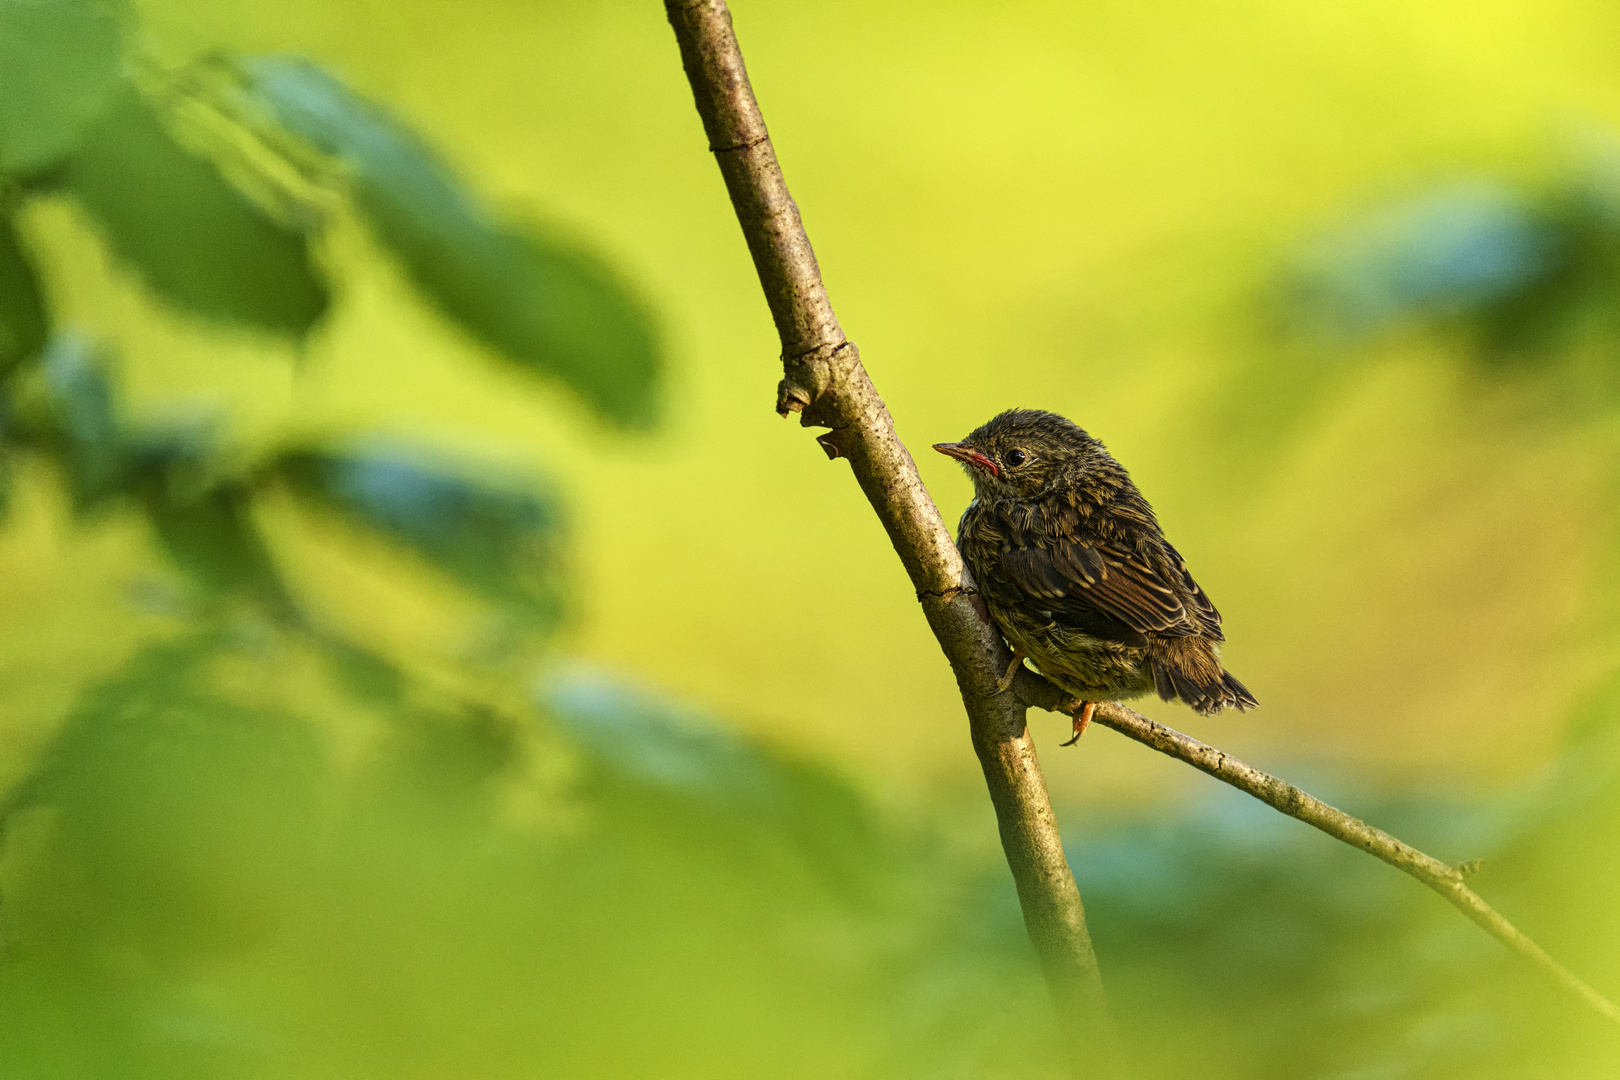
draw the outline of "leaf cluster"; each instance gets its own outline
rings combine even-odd
[[[1613,166],[1614,148],[1606,148],[1540,186],[1493,177],[1472,177],[1433,183],[1406,194],[1376,202],[1309,239],[1286,272],[1283,292],[1291,319],[1331,339],[1355,345],[1392,330],[1421,328],[1449,330],[1486,366],[1548,367],[1576,352],[1598,352],[1609,367],[1620,350],[1620,183]]]
[[[40,198],[70,199],[92,224],[108,255],[142,283],[147,301],[206,324],[224,325],[301,347],[331,319],[344,268],[326,239],[339,224],[365,228],[429,305],[484,346],[490,356],[563,386],[612,425],[643,429],[655,421],[660,362],[655,335],[642,306],[597,257],[490,208],[416,132],[325,70],[298,58],[214,55],[170,71],[138,52],[134,10],[128,0],[0,0],[0,476],[24,455],[50,462],[80,517],[116,508],[144,515],[164,550],[206,597],[244,600],[286,620],[299,613],[259,523],[262,496],[276,491],[412,552],[525,626],[548,628],[562,608],[561,512],[552,493],[528,478],[499,477],[416,444],[360,432],[324,443],[276,446],[247,462],[232,459],[230,433],[203,424],[154,426],[127,409],[120,393],[117,359],[84,327],[64,326],[41,268],[47,238],[30,234],[27,207]]]

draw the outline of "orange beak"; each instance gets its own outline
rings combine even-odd
[[[999,478],[999,469],[994,462],[966,443],[941,443],[932,445],[935,450],[977,468],[985,470]]]

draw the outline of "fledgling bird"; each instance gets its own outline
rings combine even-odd
[[[1018,409],[1002,412],[960,442],[935,444],[935,449],[961,461],[975,485],[975,497],[961,518],[957,543],[991,616],[1015,653],[1000,688],[1005,691],[1025,658],[1033,660],[1041,673],[1085,703],[1075,716],[1073,742],[1086,728],[1098,702],[1129,699],[1154,691],[1166,701],[1180,699],[1201,714],[1257,707],[1257,699],[1220,664],[1221,617],[1159,527],[1153,512],[1124,469],[1095,438],[1064,417],[1045,411]]]

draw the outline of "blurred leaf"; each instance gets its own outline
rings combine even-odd
[[[146,431],[130,439],[131,487],[138,498],[166,554],[203,590],[216,594],[251,597],[266,605],[275,614],[290,614],[294,609],[279,572],[255,520],[252,507],[253,491],[248,480],[216,475],[220,453],[211,431],[200,427],[178,427]]]
[[[204,316],[295,336],[305,335],[328,307],[327,289],[314,269],[305,234],[273,219],[222,176],[214,165],[176,143],[146,100],[127,86],[86,136],[71,163],[70,184],[83,206],[100,221],[111,249],[133,266],[156,292],[184,308]]]
[[[252,703],[288,699],[280,647],[229,650],[201,636],[150,649],[78,704],[9,814],[4,875],[8,961],[0,979],[0,1053],[8,1080],[63,1077],[546,1076],[1053,1076],[1039,1038],[1018,1025],[982,1068],[906,1068],[915,1012],[938,1013],[937,981],[897,994],[915,937],[910,916],[861,897],[883,896],[914,864],[875,853],[871,818],[854,834],[818,828],[817,805],[863,805],[855,791],[811,766],[775,759],[721,733],[752,775],[744,801],[666,785],[647,772],[613,767],[612,752],[593,744],[580,791],[546,797],[567,816],[514,822],[508,797],[567,763],[555,740],[476,709],[394,709],[363,753],[353,754],[351,719],[315,705],[308,687],[294,690],[298,718]],[[1012,962],[1025,980],[995,999],[1011,1021],[1044,1001],[1025,945]],[[634,710],[629,720],[656,740],[672,709],[622,695],[596,704]],[[852,834],[863,888],[853,891],[811,846],[835,847]],[[304,711],[332,720],[343,767],[330,768]],[[954,1002],[977,994],[979,1018],[985,986],[967,977],[949,990]],[[201,1059],[200,1047],[257,1050],[256,1058]],[[75,1067],[86,1042],[117,1067]],[[931,904],[942,884],[933,878],[910,894]],[[826,790],[795,796],[806,777]]]
[[[1496,362],[1575,357],[1584,342],[1601,366],[1579,374],[1570,384],[1583,397],[1611,395],[1620,385],[1600,369],[1620,354],[1620,172],[1586,167],[1561,180],[1550,190],[1535,195],[1498,182],[1455,182],[1371,210],[1314,240],[1292,271],[1290,296],[1297,316],[1330,336],[1356,341],[1401,324],[1460,329],[1482,360]]]
[[[147,505],[148,516],[165,551],[198,585],[211,592],[252,596],[284,612],[289,606],[281,578],[252,516],[250,493],[237,485],[225,484],[192,498],[152,500]]]
[[[370,219],[379,239],[394,251],[415,283],[449,315],[494,348],[523,365],[558,377],[603,414],[625,425],[645,426],[653,421],[659,362],[652,329],[644,312],[598,261],[583,253],[502,222],[477,202],[442,161],[409,130],[314,65],[288,57],[243,60],[252,95],[282,126],[348,167],[357,204]]]
[[[1087,815],[1084,828],[1064,828],[1076,840],[1067,846],[1100,955],[1109,958],[1111,998],[1135,1052],[1135,1075],[1270,1080],[1396,1077],[1453,1080],[1542,1075],[1509,1058],[1523,1014],[1560,1001],[1512,956],[1409,878],[1238,793],[1215,787],[1173,817],[1111,824]],[[1369,800],[1365,793],[1347,800],[1313,782],[1311,788],[1429,850],[1451,857],[1495,852],[1511,815],[1474,802]],[[1216,1037],[1227,1050],[1211,1059],[1207,1048]]]
[[[1302,257],[1295,279],[1296,299],[1308,313],[1338,333],[1354,336],[1371,333],[1401,319],[1451,314],[1474,309],[1513,294],[1550,275],[1558,265],[1566,248],[1565,236],[1526,197],[1504,185],[1475,181],[1447,186],[1373,210],[1314,240]]]
[[[518,607],[530,621],[549,626],[560,617],[562,601],[561,520],[553,499],[513,486],[491,486],[455,469],[439,465],[418,448],[374,442],[343,451],[308,451],[287,455],[277,466],[295,490],[414,550],[469,587],[486,596]]]
[[[4,808],[8,817],[30,807],[51,807],[61,855],[74,863],[95,924],[79,928],[85,950],[95,949],[96,938],[123,937],[133,945],[165,951],[262,933],[300,885],[295,868],[311,857],[324,763],[313,731],[300,720],[229,701],[209,686],[208,663],[230,651],[213,635],[194,635],[148,647],[113,677],[86,694],[45,749],[39,765]]]
[[[35,355],[43,348],[48,332],[48,320],[38,280],[32,263],[22,246],[13,219],[0,217],[0,379],[23,361]]]
[[[76,334],[58,334],[47,347],[42,366],[50,413],[47,444],[60,453],[76,511],[83,514],[100,508],[117,495],[133,499],[146,516],[166,554],[205,592],[252,597],[277,614],[289,614],[294,608],[253,517],[251,482],[218,474],[220,452],[210,431],[190,426],[130,432],[119,420],[114,387],[90,345]]]
[[[1528,279],[1521,286],[1484,301],[1472,314],[1487,359],[1511,359],[1568,347],[1582,340],[1594,340],[1611,363],[1620,352],[1620,226],[1620,187],[1613,177],[1577,176],[1539,202],[1537,214],[1550,240],[1553,255],[1543,272]]]
[[[52,427],[51,440],[61,452],[75,509],[81,514],[98,507],[124,483],[127,462],[116,412],[113,387],[92,345],[76,333],[55,334],[45,349],[42,367],[49,399]]]
[[[593,764],[599,797],[608,801],[652,798],[666,806],[661,814],[720,819],[699,826],[730,843],[746,843],[753,834],[779,855],[789,852],[853,896],[863,896],[893,868],[881,865],[888,846],[870,810],[849,783],[810,763],[775,754],[706,719],[597,671],[577,669],[551,679],[542,690],[542,701],[561,729],[575,740]]]
[[[117,82],[124,29],[132,18],[126,0],[0,0],[0,173],[22,173],[48,165],[71,148],[79,132],[107,102]]]
[[[753,819],[772,817],[784,824],[803,823],[803,806],[825,795],[819,791],[806,797],[796,774],[814,772],[808,766],[775,759],[746,740],[606,673],[578,668],[551,680],[544,689],[543,702],[562,727],[608,770],[643,785],[680,793],[681,797]],[[816,774],[845,800],[853,793]]]
[[[404,674],[386,659],[336,635],[323,635],[321,645],[331,669],[345,690],[356,697],[374,704],[397,707],[403,702],[406,687]]]

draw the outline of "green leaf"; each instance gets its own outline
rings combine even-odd
[[[660,699],[600,671],[576,667],[553,676],[539,688],[539,697],[560,730],[570,735],[593,767],[595,784],[607,798],[622,798],[632,791],[656,797],[682,814],[711,816],[724,824],[706,827],[716,840],[737,840],[743,831],[769,832],[774,843],[792,845],[851,885],[877,871],[883,841],[869,810],[848,783],[819,766],[771,751],[747,740],[710,718]]]
[[[82,204],[101,224],[110,247],[137,270],[155,291],[182,307],[203,316],[299,337],[307,332],[328,307],[328,294],[314,267],[304,233],[274,219],[223,178],[216,166],[176,143],[149,104],[132,89],[125,88],[90,132],[70,165],[69,183]]]
[[[151,500],[147,505],[148,516],[167,555],[197,584],[210,593],[246,596],[264,602],[281,613],[290,610],[280,575],[252,517],[250,493],[238,485],[224,485],[188,498]]]
[[[226,698],[211,685],[209,666],[232,655],[218,636],[189,635],[142,649],[119,673],[86,693],[46,746],[36,767],[2,808],[9,815],[33,806],[53,808],[55,856],[78,867],[77,884],[99,901],[82,914],[93,924],[108,909],[119,912],[118,926],[100,925],[97,934],[133,934],[140,945],[157,948],[183,943],[206,949],[243,932],[244,922],[268,931],[275,923],[264,918],[286,903],[298,872],[308,872],[319,821],[319,796],[326,766],[317,735],[304,720]],[[100,949],[81,938],[78,948]]]
[[[530,621],[547,627],[557,621],[562,608],[561,519],[551,499],[510,484],[490,484],[471,477],[467,470],[441,465],[416,448],[377,442],[342,451],[306,451],[287,455],[277,466],[294,490],[410,548],[477,593],[514,607]]]
[[[351,176],[355,201],[370,221],[379,239],[395,253],[414,282],[448,315],[495,349],[526,367],[558,377],[605,416],[628,426],[646,426],[654,419],[660,361],[650,322],[636,302],[597,259],[498,219],[462,186],[450,169],[408,129],[313,65],[291,58],[262,58],[243,61],[251,95],[283,127],[344,164]]]
[[[120,488],[125,478],[126,459],[116,411],[114,390],[91,343],[70,332],[53,337],[45,350],[42,365],[51,414],[51,441],[62,455],[74,507],[81,514],[98,507]]]
[[[325,658],[338,683],[350,694],[371,704],[392,708],[400,707],[405,697],[406,685],[404,673],[385,658],[335,634],[322,634],[320,640]]]
[[[256,600],[278,615],[295,614],[295,608],[253,514],[254,487],[250,478],[218,475],[219,448],[210,428],[193,425],[143,431],[128,440],[129,488],[138,499],[165,553],[204,592]]]
[[[82,514],[99,509],[118,496],[134,500],[146,515],[165,554],[205,592],[248,596],[281,613],[292,608],[273,560],[252,517],[250,482],[214,474],[217,447],[206,432],[181,428],[130,433],[119,420],[115,388],[91,345],[77,335],[63,334],[51,339],[42,364],[50,416],[47,444],[61,457],[76,511]]]
[[[0,379],[21,363],[39,353],[43,347],[48,333],[48,319],[35,269],[21,244],[12,219],[0,217]]]
[[[205,593],[251,599],[278,616],[296,615],[296,609],[253,516],[254,478],[219,474],[220,449],[209,427],[196,425],[132,430],[119,417],[116,389],[91,345],[75,334],[59,334],[48,344],[41,364],[48,412],[42,442],[61,459],[75,509],[81,515],[100,509],[119,497],[143,511],[167,557]]]
[[[124,30],[130,21],[130,9],[124,0],[0,0],[0,173],[24,173],[47,165],[69,151],[81,130],[108,101],[117,83]]]

